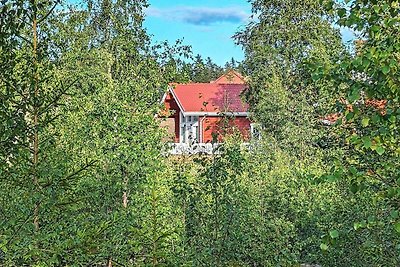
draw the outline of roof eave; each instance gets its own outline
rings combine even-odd
[[[170,86],[168,89],[168,90],[172,95],[178,105],[178,106],[183,114],[185,115],[185,111],[179,99],[175,93],[172,87]]]
[[[189,112],[184,112],[184,115],[187,116],[226,116],[232,116],[243,117],[247,117],[251,114],[248,112],[215,112],[197,111],[187,111]]]

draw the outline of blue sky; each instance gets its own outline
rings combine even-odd
[[[191,45],[193,53],[202,55],[203,58],[209,57],[219,65],[223,65],[233,57],[237,60],[241,61],[244,57],[242,49],[234,44],[232,37],[238,30],[243,29],[251,14],[251,5],[246,0],[149,0],[150,7],[146,11],[147,16],[145,24],[149,34],[153,35],[153,40],[157,42],[167,40],[172,44],[178,39],[183,39],[185,45]],[[352,32],[346,29],[341,30],[345,42],[354,38]]]
[[[242,60],[244,56],[240,47],[235,45],[232,37],[239,29],[243,28],[251,13],[251,5],[245,0],[176,0],[172,1],[166,0],[149,0],[150,7],[146,12],[147,16],[145,24],[149,34],[152,34],[155,41],[169,40],[172,44],[176,39],[183,39],[185,45],[191,45],[193,53],[212,58],[217,64],[222,65],[233,57],[237,60]]]

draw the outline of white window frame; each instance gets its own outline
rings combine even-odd
[[[193,115],[185,117],[183,113],[181,111],[179,119],[179,143],[200,142],[200,138],[199,119],[197,116],[193,116]],[[189,136],[192,136],[191,140],[189,140]]]
[[[262,139],[261,130],[261,125],[258,123],[251,123],[250,126],[250,131],[251,139],[254,140],[260,140]],[[256,133],[257,131],[257,135]]]

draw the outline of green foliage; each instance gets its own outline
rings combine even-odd
[[[332,84],[325,82],[314,82],[311,78],[312,72],[307,69],[306,64],[310,59],[317,57],[329,66],[337,55],[344,52],[338,31],[329,22],[329,18],[320,4],[316,1],[276,0],[278,1],[252,1],[253,12],[258,18],[248,24],[244,30],[236,34],[235,38],[238,44],[242,45],[246,54],[244,65],[245,70],[249,75],[249,88],[246,97],[254,114],[254,119],[261,124],[268,136],[273,136],[279,146],[305,158],[316,153],[314,148],[321,143],[319,139],[324,135],[324,129],[320,126],[319,119],[325,111],[322,107],[326,106],[332,99],[328,90]]]
[[[372,148],[376,155],[384,156],[388,152],[381,137],[374,139],[380,133],[378,129],[373,136],[365,136],[361,143],[354,128],[360,125],[366,130],[382,119],[380,115],[354,123],[361,109],[358,105],[353,112],[346,111],[346,120],[352,123],[345,128],[353,133],[345,142],[343,135],[322,126],[320,120],[327,114],[335,112],[344,90],[350,87],[355,89],[348,91],[348,100],[353,103],[362,97],[363,92],[354,79],[358,70],[347,67],[352,65],[344,60],[352,56],[344,50],[337,31],[331,24],[334,15],[316,1],[252,1],[254,14],[259,18],[248,24],[245,30],[236,35],[237,42],[244,46],[246,54],[245,67],[249,75],[249,88],[247,96],[256,119],[264,129],[263,138],[271,146],[268,152],[273,156],[284,150],[286,159],[293,169],[289,176],[301,184],[306,183],[305,177],[316,177],[315,182],[324,184],[338,182],[330,190],[335,193],[341,202],[337,204],[330,203],[334,208],[324,216],[299,219],[312,234],[292,242],[297,245],[308,243],[311,247],[318,243],[318,249],[327,252],[319,256],[313,248],[294,250],[293,262],[314,262],[329,266],[367,266],[384,265],[395,266],[399,259],[391,253],[395,250],[393,246],[387,245],[392,238],[397,239],[386,225],[374,224],[375,238],[369,238],[367,233],[359,235],[351,230],[355,216],[360,216],[360,221],[366,220],[370,213],[380,218],[385,215],[378,213],[386,204],[376,201],[380,194],[373,189],[353,195],[348,188],[355,192],[365,189],[366,183],[372,189],[379,184],[368,177],[368,169],[361,170],[357,168],[349,172],[343,171],[341,159],[355,152],[349,143],[358,144],[362,143],[364,147]],[[392,172],[397,169],[398,157],[393,154],[388,156]],[[313,210],[312,206],[305,207],[297,203],[299,196],[291,198],[301,212]],[[331,79],[319,79],[337,66],[346,68],[340,68]],[[358,59],[351,63],[357,66],[370,67],[372,63]],[[359,242],[364,244],[363,252],[352,253],[352,249],[358,246]],[[371,83],[371,79],[360,79],[361,82],[375,88],[377,83]],[[334,200],[335,196],[328,196],[322,201],[318,200],[318,205]],[[352,165],[357,163],[360,156],[348,158]],[[317,234],[315,223],[326,228]],[[317,189],[317,196],[323,196],[323,185]],[[352,262],[346,261],[342,255],[351,255]],[[385,67],[375,74],[389,72]],[[282,209],[284,214],[290,214],[288,207]],[[354,6],[363,5],[358,1],[354,1]],[[362,12],[354,12],[364,19]],[[341,81],[348,79],[348,87]],[[340,177],[347,176],[352,178],[344,180]],[[386,255],[391,255],[391,260],[386,260]],[[363,154],[365,159],[371,155]],[[386,43],[380,44],[386,49]],[[295,224],[293,229],[300,229]],[[387,137],[388,130],[383,133]],[[334,220],[339,224],[331,224]],[[392,31],[393,36],[399,35]],[[375,201],[370,202],[371,196]]]
[[[165,200],[169,198],[169,190],[157,170],[165,168],[161,154],[161,133],[158,122],[154,118],[161,92],[157,88],[164,88],[174,77],[162,75],[177,67],[166,64],[173,55],[171,51],[163,54],[161,46],[151,47],[150,41],[142,27],[144,2],[128,2],[90,1],[85,8],[76,9],[47,2],[33,2],[25,6],[28,24],[12,23],[14,13],[8,12],[10,8],[23,16],[22,3],[15,1],[2,7],[2,19],[9,20],[10,24],[2,28],[2,52],[2,67],[5,73],[1,77],[1,101],[5,108],[1,115],[3,120],[1,135],[6,145],[1,149],[1,186],[7,189],[1,193],[1,212],[3,219],[0,226],[2,262],[7,265],[57,266],[110,264],[114,262],[121,264],[156,264],[166,263],[170,252],[164,248],[176,238],[174,224],[167,226],[159,218],[167,218],[173,214]],[[52,12],[56,6],[61,12]],[[35,32],[35,23],[40,24]],[[29,40],[32,31],[33,26],[33,38]],[[32,44],[38,48],[31,50]]]
[[[370,249],[376,246],[390,254],[397,250],[396,246],[399,242],[399,237],[396,233],[396,219],[389,214],[395,214],[399,208],[398,200],[399,154],[398,148],[400,144],[397,118],[399,113],[399,82],[398,78],[399,50],[399,24],[394,22],[399,20],[399,7],[397,1],[354,1],[347,4],[330,1],[324,1],[329,12],[336,18],[338,25],[347,27],[358,32],[358,40],[355,44],[354,54],[338,56],[337,63],[330,66],[323,64],[316,64],[315,72],[323,74],[319,77],[334,83],[334,88],[338,88],[343,100],[339,103],[338,110],[343,116],[334,129],[337,135],[341,137],[338,141],[345,149],[344,157],[339,158],[342,181],[349,184],[349,188],[357,201],[370,201],[380,206],[382,210],[378,213],[373,210],[368,210],[367,219],[354,222],[354,229],[373,235],[380,236],[379,240],[388,240],[387,245],[382,241],[379,246],[376,239],[365,241]],[[379,264],[394,266],[398,265],[399,259],[398,254],[394,254],[391,262]],[[368,265],[375,265],[383,259],[369,258]],[[318,58],[313,61],[318,63]]]
[[[200,55],[196,55],[192,60],[192,62],[182,62],[182,67],[180,68],[182,72],[186,75],[187,80],[178,80],[174,82],[185,82],[208,83],[215,80],[225,73],[231,70],[238,70],[241,74],[243,71],[242,66],[236,61],[233,58],[222,67],[213,62],[211,58],[208,57],[204,60]]]
[[[340,58],[340,63],[326,69],[327,77],[335,82],[339,88],[343,89],[342,93],[353,107],[351,111],[346,112],[346,120],[340,125],[338,130],[345,136],[349,150],[343,164],[346,169],[354,169],[360,174],[357,183],[361,186],[379,194],[377,201],[383,201],[389,209],[396,210],[400,207],[396,204],[397,194],[390,193],[398,191],[399,163],[399,134],[397,118],[399,114],[399,88],[398,69],[400,41],[399,37],[399,25],[393,22],[398,20],[399,7],[397,1],[382,1],[375,3],[366,1],[350,3],[346,12],[342,12],[343,7],[337,7],[329,10],[337,16],[338,25],[347,26],[360,32],[360,40],[356,47],[356,53],[352,56]],[[388,219],[380,218],[388,223]]]
[[[190,55],[190,48],[178,41],[174,44],[162,43],[154,45],[142,26],[147,1],[90,1],[69,7],[56,1],[27,1],[12,0],[1,4],[0,30],[0,218],[0,265],[9,266],[295,266],[306,263],[328,266],[399,266],[399,146],[398,3],[394,1],[353,1],[347,8],[329,1],[327,9],[316,1],[279,0],[269,1],[252,1],[254,14],[259,17],[235,37],[247,54],[243,65],[231,60],[224,68],[242,69],[249,74],[249,88],[247,96],[256,121],[262,125],[262,139],[243,147],[241,138],[232,133],[212,155],[169,157],[163,156],[163,132],[155,115],[159,110],[159,100],[169,82],[208,82],[218,77],[223,70],[209,59],[204,60],[198,55],[192,64],[185,61]],[[337,32],[331,25],[331,18],[336,18],[339,24],[359,31],[366,41],[354,55],[345,51]],[[321,125],[320,118],[331,112],[342,112],[342,118],[331,129]],[[367,99],[386,99],[384,110],[366,104]]]
[[[195,82],[200,82],[207,83],[216,79],[222,75],[224,70],[213,62],[212,61],[209,57],[205,60],[202,59],[200,55],[196,55],[194,59],[192,64],[188,64],[190,69],[189,74],[190,72],[190,81]]]

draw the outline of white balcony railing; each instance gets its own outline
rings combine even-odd
[[[183,155],[202,154],[206,154],[210,155],[219,153],[217,148],[222,144],[220,143],[196,143],[192,144],[182,143],[169,143],[168,146],[168,154],[175,155]]]
[[[174,155],[185,155],[204,154],[208,155],[219,154],[221,153],[221,149],[217,149],[224,144],[222,143],[196,143],[192,144],[184,143],[169,143],[168,145],[167,154]],[[247,149],[251,149],[251,147],[250,143],[242,143],[241,146]]]

